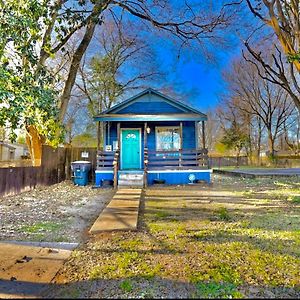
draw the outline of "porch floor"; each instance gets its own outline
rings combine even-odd
[[[141,195],[143,189],[127,189],[123,188],[118,190],[107,207],[101,213],[91,228],[89,232],[93,234],[98,233],[104,231],[112,231],[117,230],[121,231],[132,230],[137,230],[138,215]]]

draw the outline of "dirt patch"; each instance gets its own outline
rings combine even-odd
[[[32,191],[13,196],[4,197],[0,198],[0,240],[23,240],[53,242],[79,242],[85,239],[85,235],[88,229],[100,213],[110,201],[114,193],[114,189],[94,189],[90,186],[76,186],[70,181],[64,181],[64,182],[43,188],[38,188]]]

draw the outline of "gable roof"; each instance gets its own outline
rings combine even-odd
[[[145,90],[116,105],[100,114],[102,115],[107,114],[113,114],[122,109],[132,104],[138,100],[141,97],[147,94],[155,94],[160,97],[169,104],[175,107],[180,109],[185,113],[191,113],[199,115],[204,118],[208,117],[203,113],[187,105],[157,91],[151,88],[149,88]]]

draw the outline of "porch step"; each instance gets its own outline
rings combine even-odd
[[[121,187],[143,187],[144,179],[143,173],[139,172],[134,173],[134,172],[124,172],[120,173],[119,172],[118,186]]]
[[[142,187],[143,185],[143,181],[138,181],[134,180],[128,181],[130,180],[119,180],[118,182],[118,186],[121,187],[125,186],[128,187],[128,186],[135,187]]]
[[[143,174],[135,174],[129,173],[127,174],[120,174],[119,176],[119,180],[143,180]]]

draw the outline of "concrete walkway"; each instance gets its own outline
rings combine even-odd
[[[137,230],[138,215],[141,195],[143,189],[124,189],[126,188],[118,190],[109,204],[102,212],[97,219],[91,228],[89,232],[93,234],[105,231],[122,230]]]
[[[38,298],[45,289],[48,288],[52,280],[63,265],[66,259],[71,255],[71,251],[69,250],[18,245],[13,243],[0,243],[0,298]]]

